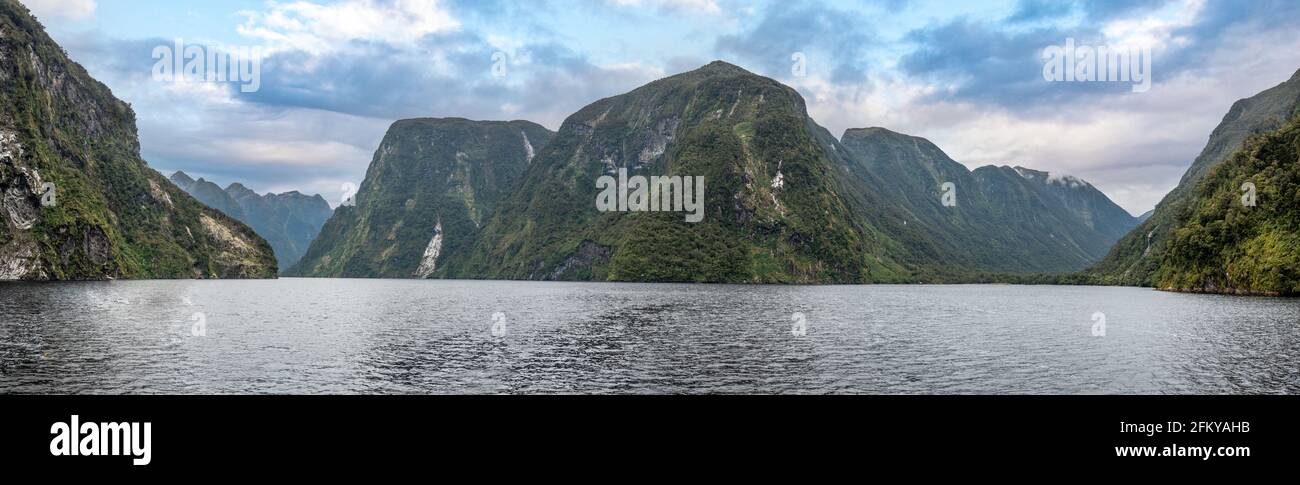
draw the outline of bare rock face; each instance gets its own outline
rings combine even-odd
[[[420,278],[427,278],[435,272],[437,268],[437,261],[442,252],[443,234],[443,229],[440,221],[435,228],[435,233],[433,237],[425,251],[420,265],[416,272],[416,276]]]
[[[39,199],[35,189],[40,187],[39,175],[20,163],[24,156],[24,150],[13,131],[0,126],[0,280],[19,280],[39,271],[39,261],[36,257],[36,243],[26,234],[33,226],[39,217]]]

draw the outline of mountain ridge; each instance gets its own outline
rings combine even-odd
[[[1035,272],[1079,270],[1104,255],[1109,245],[1137,221],[1084,180],[1043,176],[1043,188],[1034,188],[1020,175],[1007,179],[1034,198],[1030,202],[1052,206],[1057,224],[1036,249],[1046,254],[1020,266],[997,266],[1024,243],[1013,236],[1004,236],[996,254],[981,254],[977,244],[945,244],[930,237],[940,231],[974,225],[991,232],[994,224],[985,219],[963,220],[939,209],[939,179],[959,181],[975,201],[989,198],[975,174],[927,140],[878,127],[847,130],[838,141],[808,115],[805,102],[793,88],[718,60],[694,71],[666,77],[621,95],[598,100],[566,119],[551,146],[538,157],[547,168],[531,167],[520,188],[483,229],[483,236],[470,251],[453,254],[438,277],[768,283],[947,281],[969,279],[972,272]],[[591,179],[623,170],[642,175],[681,174],[687,154],[706,155],[698,169],[724,181],[722,210],[709,213],[721,223],[686,227],[659,220],[655,214],[600,214],[583,207],[594,189],[582,190],[582,174]],[[805,157],[817,191],[827,194],[819,210],[840,222],[817,226],[848,230],[831,238],[847,243],[833,264],[823,258],[832,248],[800,246],[789,241],[817,238],[818,229],[791,230],[790,214],[818,211],[797,210],[781,198],[792,179],[787,165],[792,155]],[[787,142],[768,157],[751,146],[762,139],[755,130],[765,114],[781,129],[763,132]],[[719,265],[687,270],[693,263],[678,257],[695,251],[700,259]],[[694,145],[689,133],[707,131],[709,147]],[[552,212],[575,213],[578,223],[551,220]],[[680,235],[640,235],[645,225]],[[915,182],[910,188],[894,190],[890,178]],[[911,172],[899,178],[880,171],[887,166]],[[1087,225],[1087,235],[1075,236],[1067,226]],[[725,234],[741,243],[724,243],[712,240]],[[647,254],[647,250],[674,253],[672,258]],[[883,143],[867,146],[863,140],[885,138]],[[630,238],[607,237],[605,232],[634,235]],[[776,112],[762,112],[770,103],[781,106]],[[915,152],[920,156],[873,156]],[[907,201],[902,204],[888,204],[888,197]],[[559,186],[564,190],[541,190],[545,186]]]
[[[71,280],[163,278],[274,278],[277,266],[269,245],[246,225],[205,206],[171,184],[141,158],[134,110],[68,57],[24,6],[14,0],[0,0],[0,114],[0,216],[0,279]]]
[[[822,155],[802,98],[792,88],[718,60],[697,70],[660,79],[626,93],[593,102],[570,116],[525,175],[520,187],[485,225],[480,239],[464,254],[456,254],[437,276],[506,279],[737,282],[855,282],[894,279],[902,268],[879,253],[881,248],[868,242],[876,235],[851,216],[843,191],[832,188],[833,164]],[[689,225],[670,213],[597,212],[595,180],[627,169],[632,176],[702,176],[708,183],[705,222]]]
[[[846,130],[841,140],[857,165],[853,173],[865,183],[865,189],[882,193],[905,208],[909,227],[916,227],[922,240],[934,245],[927,256],[941,266],[956,266],[980,272],[1007,273],[1060,273],[1080,270],[1104,256],[1110,245],[1138,222],[1088,182],[1069,176],[1053,177],[1050,173],[1021,167],[987,165],[970,170],[925,138],[878,127]],[[951,208],[942,203],[945,187],[952,192]]]
[[[298,262],[333,211],[320,194],[309,196],[296,191],[260,194],[237,182],[229,183],[225,189],[200,177],[197,181],[182,171],[178,171],[168,178],[177,186],[205,204],[247,224],[271,245],[280,268],[285,270]]]

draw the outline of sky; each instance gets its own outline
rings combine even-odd
[[[556,130],[568,115],[601,98],[624,93],[653,80],[723,60],[794,87],[803,95],[813,118],[836,134],[850,128],[880,127],[927,138],[965,166],[1016,165],[1086,179],[1134,215],[1149,211],[1176,184],[1234,101],[1284,82],[1300,67],[1300,0],[791,0],[767,2],[720,0],[203,0],[22,0],[71,56],[136,110],[144,159],[166,175],[178,169],[223,185],[237,181],[257,191],[318,193],[337,206],[349,184],[359,184],[389,124],[412,117],[459,117],[484,120],[529,119]],[[1151,87],[1141,93],[1125,82],[1050,82],[1044,78],[1044,51],[1069,39],[1080,45],[1145,48],[1151,52]],[[249,84],[158,80],[154,48],[174,45],[178,38],[188,45],[259,48],[263,54],[257,91],[245,92]]]

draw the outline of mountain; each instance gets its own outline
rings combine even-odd
[[[435,276],[467,278],[768,283],[855,283],[901,281],[911,277],[905,263],[894,258],[908,250],[873,226],[857,195],[838,175],[842,161],[831,155],[833,139],[809,118],[802,98],[791,88],[723,62],[715,62],[697,70],[655,81],[634,91],[595,102],[570,116],[528,169],[518,189],[501,203],[472,245],[450,252]],[[610,181],[622,178],[640,177],[680,177],[705,182],[701,211],[600,211]],[[636,187],[623,185],[629,195],[623,207],[642,206]],[[624,199],[623,189],[614,197]]]
[[[1241,148],[1249,137],[1277,130],[1300,112],[1300,70],[1289,80],[1249,98],[1236,102],[1210,136],[1209,141],[1175,189],[1159,203],[1151,217],[1118,242],[1105,259],[1087,272],[1087,276],[1096,283],[1149,286],[1155,286],[1157,282],[1155,277],[1168,249],[1168,245],[1181,221],[1189,219],[1197,208],[1197,191],[1207,174]]]
[[[201,178],[196,181],[183,172],[177,172],[168,180],[204,204],[229,216],[247,223],[244,217],[243,208],[219,186]]]
[[[299,264],[286,274],[319,277],[377,277],[400,278],[426,277],[439,269],[444,255],[473,241],[486,218],[496,210],[498,202],[511,192],[536,155],[549,142],[553,134],[540,125],[525,121],[497,122],[456,119],[407,119],[393,123],[380,145],[355,198],[355,205],[340,207],[328,221]]]
[[[276,276],[277,266],[269,245],[243,224],[201,204],[152,169],[141,159],[133,110],[67,56],[17,0],[0,0],[0,243],[0,279],[61,280],[120,278],[268,278]]]
[[[1085,181],[1019,168],[987,167],[971,172],[926,140],[877,128],[850,130],[838,141],[808,116],[803,99],[790,87],[719,61],[695,71],[659,80],[626,94],[598,101],[571,116],[524,176],[518,190],[503,202],[472,245],[448,253],[434,276],[460,278],[768,283],[850,283],[971,280],[987,273],[1076,271],[1103,257],[1110,245],[1138,222]],[[707,184],[702,222],[692,223],[679,212],[600,211],[601,177],[632,179],[636,177],[702,176]],[[956,186],[956,207],[945,206],[940,191],[948,181]]]
[[[1279,129],[1249,138],[1242,147],[1221,163],[1207,170],[1200,183],[1190,190],[1185,214],[1180,214],[1165,246],[1160,263],[1153,275],[1154,284],[1161,289],[1199,292],[1269,295],[1300,295],[1300,115]],[[1253,206],[1243,188],[1249,183],[1255,186]]]
[[[288,269],[299,261],[333,212],[329,205],[320,195],[308,196],[295,191],[286,193],[260,195],[238,183],[230,184],[225,190],[213,183],[202,179],[194,180],[183,172],[176,172],[170,179],[174,184],[205,204],[248,225],[268,242],[274,250],[280,268]]]
[[[850,129],[840,138],[851,162],[851,171],[862,185],[860,190],[876,192],[903,209],[908,229],[920,232],[919,237],[929,245],[927,258],[934,266],[958,269],[954,275],[972,272],[1063,272],[1079,270],[1103,257],[1113,243],[1135,226],[1138,221],[1086,181],[1071,177],[1053,177],[1050,173],[1018,167],[988,166],[971,171],[926,139],[893,132],[883,128]],[[950,183],[953,205],[943,205],[944,185]]]

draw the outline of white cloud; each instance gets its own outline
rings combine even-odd
[[[971,168],[987,165],[1015,165],[1062,174],[1072,174],[1090,182],[1118,204],[1136,215],[1150,209],[1174,188],[1232,104],[1288,79],[1300,65],[1300,40],[1290,31],[1253,32],[1246,28],[1230,31],[1225,42],[1205,51],[1196,68],[1169,77],[1157,70],[1154,88],[1145,94],[1089,95],[1027,110],[933,97],[944,87],[895,73],[881,72],[864,85],[835,84],[815,75],[800,80],[782,79],[797,86],[807,98],[810,115],[837,136],[847,128],[878,126],[929,139],[957,161]],[[1108,31],[1108,42],[1153,45],[1158,51],[1181,41],[1170,34],[1199,8],[1199,0],[1188,0],[1187,9],[1161,23],[1145,19],[1130,24],[1114,23]]]
[[[74,20],[80,20],[90,17],[95,13],[97,5],[95,0],[23,0],[24,4],[42,21],[56,18]]]
[[[426,35],[454,31],[460,28],[460,22],[437,0],[345,0],[329,5],[322,5],[305,1],[297,1],[283,4],[272,3],[266,12],[241,12],[248,20],[237,29],[242,35],[266,41],[273,47],[296,49],[314,53],[330,51],[347,42],[358,40],[383,42],[396,45],[410,45]]]
[[[1182,47],[1188,39],[1177,38],[1172,34],[1178,29],[1194,25],[1200,12],[1204,7],[1204,0],[1181,0],[1183,1],[1171,3],[1167,9],[1139,18],[1123,18],[1104,25],[1101,30],[1109,45],[1152,48],[1157,50],[1172,47]]]

